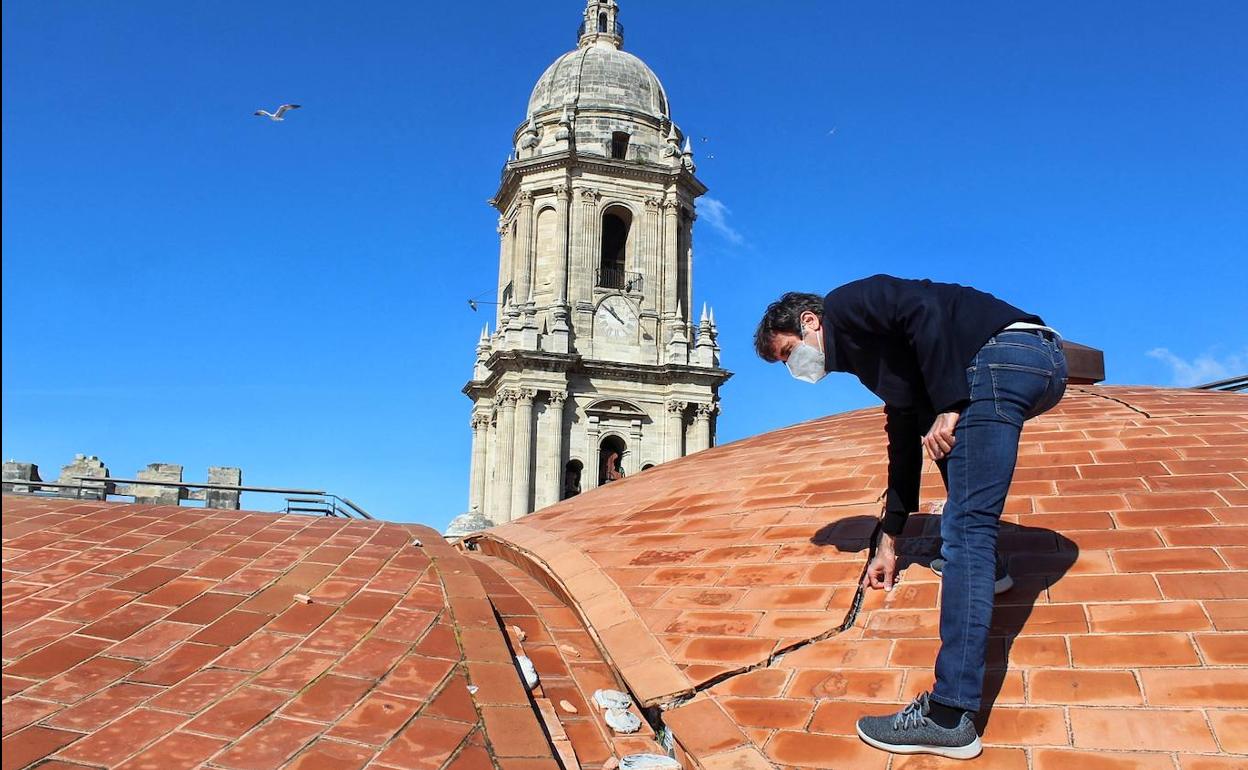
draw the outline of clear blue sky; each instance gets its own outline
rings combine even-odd
[[[462,394],[483,320],[464,301],[496,286],[496,213],[487,205],[533,84],[549,62],[573,46],[581,3],[82,2],[11,1],[3,4],[3,455],[38,462],[49,477],[76,452],[98,453],[119,477],[154,461],[183,463],[189,480],[203,480],[208,464],[239,465],[248,483],[321,487],[351,497],[378,515],[441,526],[466,507],[470,403]],[[676,7],[658,0],[621,0],[627,48],[648,62],[666,85],[677,122],[698,141],[699,175],[711,188],[695,232],[695,295],[716,308],[725,365],[737,374],[722,391],[721,442],[874,402],[847,374],[810,388],[752,357],[750,335],[763,306],[786,288],[818,291],[876,272],[967,282],[1044,316],[1071,339],[1104,348],[1110,382],[1171,385],[1248,370],[1248,326],[1243,317],[1248,231],[1248,6],[1241,2],[847,3],[725,1]],[[250,116],[285,100],[305,105],[281,125]]]

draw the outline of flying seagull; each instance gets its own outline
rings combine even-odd
[[[290,110],[299,109],[301,105],[295,104],[282,104],[273,114],[263,109],[255,111],[254,115],[259,116],[266,117],[273,121],[283,121],[285,113]]]

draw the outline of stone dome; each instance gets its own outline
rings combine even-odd
[[[667,119],[669,115],[668,101],[662,85],[652,70],[639,58],[608,43],[597,43],[578,48],[559,57],[539,78],[530,97],[527,114],[531,116],[550,110],[561,109],[566,105],[581,108],[622,109],[636,112],[658,119]]]

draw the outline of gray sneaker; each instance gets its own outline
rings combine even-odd
[[[1013,588],[1014,582],[1007,571],[1005,561],[998,557],[996,565],[996,579],[994,585],[994,594],[999,595]],[[943,571],[946,561],[944,558],[938,556],[931,560],[929,567],[936,575],[943,578]]]
[[[982,744],[969,715],[964,714],[958,726],[952,729],[943,728],[928,718],[930,693],[923,693],[898,713],[881,716],[867,716],[859,719],[856,726],[859,737],[871,747],[894,753],[903,754],[928,753],[959,760],[972,759],[982,753]]]

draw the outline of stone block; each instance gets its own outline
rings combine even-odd
[[[158,505],[178,505],[186,496],[186,491],[178,487],[135,484],[127,487],[124,493],[134,497],[135,503]],[[152,463],[137,473],[137,479],[145,481],[182,482],[183,466],[169,463]]]
[[[30,493],[39,489],[38,485],[13,484],[8,487],[9,482],[36,482],[41,481],[38,466],[32,463],[11,460],[3,462],[3,480],[6,484],[6,491],[11,491],[19,493]]]
[[[112,483],[106,480],[109,476],[108,469],[97,456],[92,455],[76,454],[72,462],[62,467],[57,483],[71,487],[81,487],[81,497],[93,499],[102,499],[115,491]],[[77,490],[63,489],[58,493],[70,496],[78,494]],[[89,477],[92,481],[78,481],[82,477]]]
[[[210,508],[232,510],[239,510],[241,503],[241,492],[237,491],[219,490],[208,489],[204,490],[205,494],[206,507]],[[242,482],[241,468],[222,466],[213,466],[208,469],[208,484],[241,486]]]

